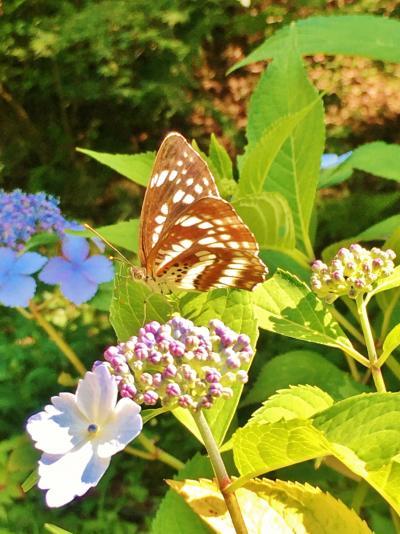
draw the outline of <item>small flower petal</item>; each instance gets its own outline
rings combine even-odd
[[[34,295],[36,287],[36,283],[32,277],[17,274],[15,275],[12,274],[7,277],[3,278],[0,288],[0,302],[6,306],[13,307],[28,307],[29,301]]]
[[[26,429],[35,443],[36,449],[45,450],[47,454],[55,455],[64,454],[80,443],[86,434],[87,426],[87,422],[83,420],[76,403],[75,395],[65,392],[56,397],[51,398],[53,405],[47,405],[43,411],[33,415],[28,420]]]
[[[75,304],[79,305],[91,299],[96,293],[99,285],[90,281],[84,276],[81,273],[77,272],[68,280],[60,284],[61,290],[65,297]]]
[[[72,262],[81,263],[88,257],[89,253],[89,247],[88,243],[86,239],[82,237],[69,235],[65,235],[63,239],[62,246],[63,255]]]
[[[90,281],[97,284],[110,281],[114,277],[114,272],[113,267],[111,261],[103,256],[97,255],[96,256],[92,256],[85,261],[82,266],[81,271]]]
[[[49,260],[47,264],[40,273],[38,277],[42,281],[49,284],[59,284],[64,282],[70,278],[73,274],[73,268],[71,263],[61,257],[54,257]]]
[[[84,379],[80,380],[77,388],[76,397],[79,408],[85,415],[89,421],[95,421],[101,424],[109,418],[116,405],[118,392],[118,388],[115,379],[110,373],[106,365],[103,364],[96,367],[93,372],[86,372]]]
[[[48,260],[47,258],[37,253],[33,252],[27,252],[22,255],[17,257],[13,271],[20,274],[30,274],[34,273],[43,267]]]
[[[38,471],[40,479],[38,485],[40,489],[48,490],[46,496],[46,502],[49,507],[59,507],[71,501],[74,497],[83,495],[92,487],[96,485],[110,464],[110,457],[106,458],[101,458],[94,455],[93,444],[89,441],[64,456],[43,454],[39,463],[39,467]]]
[[[129,398],[123,398],[117,403],[112,420],[107,423],[107,428],[103,431],[97,444],[97,452],[100,457],[108,457],[120,451],[142,431],[142,419],[140,415],[141,407]]]

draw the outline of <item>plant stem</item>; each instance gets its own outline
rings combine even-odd
[[[376,363],[378,359],[376,351],[375,344],[369,320],[365,302],[362,295],[359,295],[356,299],[357,309],[360,319],[360,323],[363,331],[369,358],[371,371],[377,392],[385,392],[386,388],[380,367],[378,367]]]
[[[207,451],[215,474],[217,479],[219,488],[222,494],[236,532],[238,534],[249,534],[243,518],[235,493],[226,491],[229,485],[230,485],[231,481],[228,475],[219,450],[203,412],[201,410],[192,414],[201,435]]]
[[[45,318],[40,312],[38,308],[35,303],[31,300],[29,304],[29,308],[34,319],[42,329],[46,332],[49,337],[58,347],[64,355],[80,375],[82,375],[86,372],[86,368],[77,355],[66,342],[62,336]]]
[[[400,296],[400,292],[396,291],[394,295],[390,300],[385,309],[383,314],[383,318],[380,335],[381,344],[386,336],[388,332],[392,315],[395,307],[398,301]]]
[[[363,504],[368,493],[369,489],[369,487],[367,483],[363,480],[361,480],[358,484],[354,492],[352,500],[351,508],[359,515],[360,515],[360,511]]]
[[[144,454],[149,454],[148,459],[161,461],[177,470],[181,469],[186,465],[175,457],[156,446],[153,440],[144,435],[143,431],[136,439],[149,453],[141,453]],[[128,453],[128,449],[134,449],[131,447],[127,447],[126,449]]]
[[[334,318],[358,341],[362,344],[365,345],[366,343],[364,338],[356,327],[344,316],[337,309],[332,306],[330,310]]]

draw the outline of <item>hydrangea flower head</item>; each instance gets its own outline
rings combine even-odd
[[[36,287],[36,282],[30,275],[42,268],[47,261],[46,258],[37,253],[30,252],[20,255],[10,248],[4,247],[0,247],[0,303],[6,306],[13,307],[24,307],[28,306],[29,301],[34,295]]]
[[[84,237],[65,235],[62,242],[62,250],[63,256],[52,257],[39,275],[39,279],[48,284],[59,284],[62,292],[69,300],[78,305],[87,301],[94,296],[100,283],[106,282],[112,279],[114,274],[112,264],[110,260],[100,255],[89,256],[89,246],[87,241]]]
[[[50,232],[54,231],[60,234],[66,226],[67,222],[62,215],[59,206],[59,201],[55,198],[42,192],[34,194],[24,193],[18,189],[8,193],[0,189],[0,245],[16,250],[21,250],[29,239],[35,234],[41,232]]]
[[[348,248],[341,248],[333,259],[328,265],[317,259],[312,265],[311,287],[319,297],[330,303],[340,296],[346,295],[354,299],[359,295],[369,292],[373,289],[373,285],[381,280],[393,272],[394,266],[393,261],[397,255],[390,248],[384,251],[376,247],[369,250],[362,247],[358,244],[353,244]]]
[[[38,488],[47,490],[46,501],[49,507],[59,507],[69,502],[76,496],[81,496],[97,484],[110,464],[111,456],[120,451],[142,431],[142,419],[140,415],[140,406],[128,398],[117,400],[118,388],[106,365],[96,366],[93,372],[87,372],[79,384],[75,394],[65,392],[51,398],[52,404],[46,405],[45,410],[30,417],[27,423],[27,429],[37,448],[43,451],[38,468],[39,479]]]
[[[232,385],[236,383],[246,383],[248,374],[242,369],[250,360],[253,353],[248,336],[234,332],[218,320],[210,321],[209,328],[196,326],[190,321],[176,315],[163,326],[154,320],[139,330],[139,335],[131,338],[126,342],[108,348],[103,355],[118,379],[120,394],[133,399],[138,403],[153,406],[159,401],[171,409],[179,406],[193,410],[211,407],[217,398],[233,396]]]

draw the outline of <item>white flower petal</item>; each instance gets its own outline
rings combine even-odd
[[[62,454],[68,452],[86,437],[87,422],[83,419],[76,406],[75,395],[68,393],[61,393],[60,396],[51,398],[54,405],[47,405],[44,411],[35,414],[29,418],[26,427],[28,432],[35,443],[35,447],[49,454]]]
[[[106,365],[100,365],[95,368],[94,372],[87,372],[84,377],[79,383],[76,394],[76,398],[79,409],[85,414],[89,422],[100,425],[109,418],[116,405],[118,390],[116,382],[114,378],[110,373]]]
[[[102,458],[108,457],[120,451],[141,432],[143,424],[140,414],[141,407],[132,400],[128,398],[122,398],[117,404],[113,416],[99,432],[99,435],[95,438],[97,453]]]
[[[47,491],[46,498],[47,505],[51,507],[59,507],[69,502],[76,496],[81,496],[85,493],[92,487],[96,485],[108,467],[110,462],[110,458],[101,459],[93,453],[92,442],[87,442],[82,446],[75,449],[69,453],[62,456],[43,454],[39,464],[39,480],[38,487]]]

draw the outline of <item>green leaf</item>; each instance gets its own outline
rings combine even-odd
[[[189,507],[182,498],[173,491],[169,489],[166,495],[163,499],[151,526],[151,534],[164,534],[168,533],[179,534],[209,534],[209,530],[195,513]],[[197,455],[190,460],[174,479],[179,480],[189,478],[212,477],[212,469],[208,458]]]
[[[363,14],[359,15],[343,15],[324,17],[312,17],[296,22],[299,50],[302,55],[311,55],[322,53],[332,55],[336,54],[351,55],[356,55],[384,61],[395,62],[400,61],[400,50],[398,44],[400,40],[400,22],[394,19],[372,15]],[[245,58],[233,66],[230,71],[255,62],[276,57],[287,45],[289,27],[286,27],[276,32],[274,36],[268,39]]]
[[[362,241],[369,241],[386,240],[399,228],[400,222],[400,215],[394,215],[373,225],[355,236],[347,238],[327,246],[322,252],[322,257],[325,262],[330,261],[336,254],[341,247],[348,247],[350,244]],[[384,248],[391,248],[389,244]]]
[[[320,387],[336,400],[340,400],[368,390],[367,386],[362,385],[356,382],[346,373],[342,371],[320,354],[310,350],[295,350],[275,357],[264,366],[259,373],[256,381],[246,397],[242,405],[262,402],[278,390],[289,387],[290,385],[307,384]]]
[[[317,387],[308,385],[301,385],[297,386],[291,386],[287,389],[281,390],[264,402],[263,406],[254,412],[252,416],[249,424],[255,424],[273,423],[283,419],[287,421],[294,419],[308,419],[315,414],[320,412],[333,405],[333,399],[325,392]]]
[[[148,152],[134,155],[124,154],[116,154],[102,153],[86,149],[78,148],[75,150],[93,158],[104,165],[109,167],[138,184],[146,187],[149,180],[155,156],[154,152]]]
[[[375,295],[383,291],[386,291],[400,286],[400,266],[396,266],[392,274],[388,276],[376,285],[372,291],[367,294],[366,300],[368,301]]]
[[[92,307],[101,311],[109,311],[111,304],[113,293],[114,282],[108,282],[106,283],[100,284],[98,290],[96,294],[89,302]]]
[[[58,234],[54,233],[40,233],[34,235],[28,240],[24,246],[24,252],[44,245],[53,245],[60,242],[60,238]]]
[[[384,341],[382,353],[379,358],[379,362],[384,361],[388,360],[387,359],[398,346],[400,346],[400,324],[397,324],[387,335]]]
[[[45,523],[44,526],[46,530],[52,534],[73,534],[73,533],[64,529],[53,524]]]
[[[265,479],[256,479],[248,482],[238,489],[235,493],[240,509],[245,512],[244,520],[249,533],[289,534],[298,533],[320,534],[322,524],[324,534],[372,534],[366,523],[353,511],[330,495],[325,493],[320,489],[307,484],[303,485],[296,482],[276,481]],[[202,478],[200,480],[168,481],[168,483],[203,520],[214,533],[233,533],[231,519],[224,503],[223,497],[215,481]]]
[[[399,182],[400,180],[400,145],[392,144],[388,144],[381,141],[377,141],[363,145],[355,149],[349,158],[330,173],[321,174],[321,178],[319,183],[319,187],[328,187],[340,183],[351,176],[353,169],[357,169],[374,175]]]
[[[214,134],[211,134],[211,137],[209,151],[209,162],[211,165],[214,176],[217,179],[233,179],[233,175],[232,162],[227,152],[223,146],[218,140]]]
[[[172,304],[166,298],[160,294],[153,293],[150,288],[141,282],[134,281],[130,274],[129,269],[126,265],[120,264],[114,279],[114,288],[113,297],[110,309],[110,321],[115,331],[119,341],[125,341],[132,336],[137,334],[138,330],[146,323],[152,320],[156,320],[162,323],[168,320],[173,310]]]
[[[95,229],[98,234],[116,247],[122,247],[129,251],[137,253],[138,249],[139,233],[139,227],[140,223],[139,219],[130,219],[132,220],[120,222],[112,225],[103,226]],[[73,231],[67,232],[75,235],[79,235],[85,237],[96,237],[96,234],[89,229],[81,231]]]
[[[359,395],[343,400],[307,419],[282,420],[274,423],[262,422],[253,419],[244,427],[236,432],[232,438],[235,461],[242,477],[235,485],[241,485],[246,480],[259,474],[302,461],[326,455],[333,455],[351,470],[369,483],[399,512],[400,504],[400,393],[372,393]]]
[[[324,146],[324,121],[323,106],[316,90],[308,79],[303,65],[294,46],[295,35],[291,35],[285,44],[284,52],[277,56],[261,78],[253,94],[250,104],[247,136],[251,144],[276,121],[286,116],[304,113],[304,117],[291,132],[274,159],[270,167],[267,171],[268,175],[264,183],[264,190],[271,192],[279,192],[286,198],[292,211],[298,248],[309,257],[313,256],[309,233],[310,223],[320,171],[320,161]],[[241,180],[248,161],[252,160],[249,146],[249,154],[244,163]],[[255,162],[264,156],[259,153]]]
[[[317,343],[338,348],[355,357],[359,360],[358,354],[338,324],[333,318],[329,310],[304,283],[289,273],[279,270],[273,277],[257,287],[253,293],[253,297],[255,312],[260,327],[267,330],[304,341]]]
[[[260,248],[279,249],[293,249],[295,246],[295,238],[294,225],[291,211],[287,201],[280,193],[268,193],[262,192],[254,195],[248,195],[237,200],[232,203],[237,212],[248,225],[255,235]]]
[[[244,333],[249,335],[253,347],[255,347],[258,333],[252,307],[252,293],[235,289],[218,289],[206,293],[188,294],[181,301],[181,314],[198,325],[207,326],[210,320],[218,318],[237,333]],[[233,388],[234,394],[230,399],[219,399],[210,410],[205,411],[205,415],[211,428],[215,439],[218,444],[222,443],[236,410],[243,388],[243,384],[235,384]]]
[[[143,421],[143,425],[147,423],[152,419],[169,411],[169,409],[165,407],[161,407],[159,408],[142,410],[141,415]]]
[[[317,99],[309,105],[294,113],[290,113],[277,119],[271,124],[261,133],[259,138],[249,143],[245,154],[241,157],[239,186],[237,196],[244,196],[250,193],[260,193],[265,187],[265,183],[268,177],[272,165],[282,147],[283,143],[289,138],[293,131],[310,112],[317,102]]]

